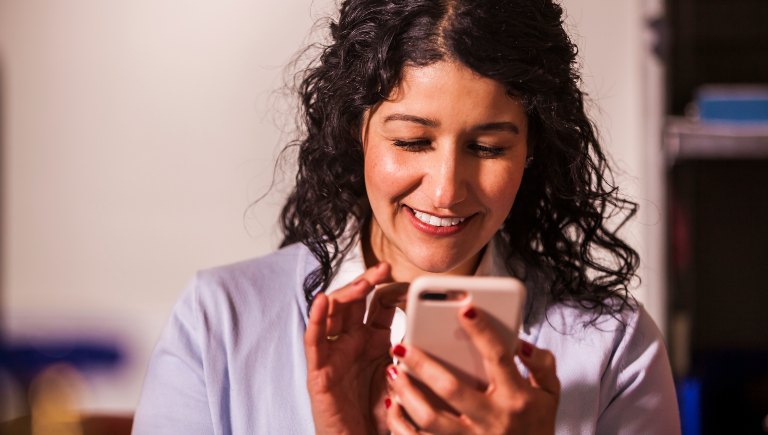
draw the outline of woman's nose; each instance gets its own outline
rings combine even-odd
[[[433,154],[434,160],[430,166],[429,181],[429,193],[431,197],[433,207],[441,209],[448,209],[460,203],[466,199],[468,187],[467,182],[466,170],[460,162],[456,151],[452,150],[450,152],[438,153]]]

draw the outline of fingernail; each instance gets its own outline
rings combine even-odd
[[[393,353],[396,357],[400,358],[404,358],[406,354],[406,348],[400,344],[396,344],[393,349]]]
[[[382,263],[377,264],[376,268],[378,269],[376,270],[381,270],[385,268],[386,263],[380,262]]]
[[[352,286],[355,287],[360,287],[364,285],[362,284],[366,283],[366,280],[364,278],[360,278],[353,282]]]
[[[529,357],[531,356],[533,351],[533,347],[530,343],[523,341],[522,340],[521,348],[521,352],[524,357]]]
[[[396,380],[398,376],[398,372],[396,368],[393,366],[391,366],[387,368],[386,373],[390,380],[394,381]]]
[[[464,312],[464,317],[468,319],[475,319],[477,315],[477,313],[475,309],[473,308],[471,308]]]
[[[388,397],[386,398],[385,399],[385,406],[388,410],[391,406],[392,402],[390,398]]]

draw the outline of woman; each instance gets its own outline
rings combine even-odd
[[[623,211],[633,215],[635,205],[620,198],[611,183],[606,161],[585,111],[575,66],[576,50],[563,28],[561,7],[549,0],[345,0],[318,62],[306,71],[299,90],[303,105],[304,135],[292,145],[299,149],[297,183],[282,212],[283,249],[266,257],[199,273],[177,307],[152,359],[135,423],[135,433],[510,433],[677,433],[679,425],[669,365],[659,330],[626,290],[637,268],[637,255],[608,225],[607,219]],[[400,344],[402,317],[396,310],[409,281],[423,274],[514,275],[527,282],[528,299],[519,349],[504,349],[481,310],[467,306],[457,315],[485,360],[490,383],[484,392],[463,384],[418,349]],[[391,364],[394,354],[412,375]]]

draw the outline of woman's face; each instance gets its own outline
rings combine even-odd
[[[366,254],[391,263],[395,280],[407,281],[425,273],[470,274],[474,272],[480,251],[500,227],[511,209],[522,179],[527,153],[527,117],[520,103],[508,95],[502,84],[480,76],[461,64],[443,61],[424,67],[406,67],[400,84],[390,97],[367,113],[362,130],[366,189],[373,214]]]

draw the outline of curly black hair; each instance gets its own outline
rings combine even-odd
[[[510,270],[514,257],[522,260],[528,270],[538,270],[547,278],[548,302],[577,303],[599,314],[615,314],[633,303],[628,287],[636,275],[639,255],[616,234],[623,224],[634,215],[638,206],[619,195],[593,125],[586,114],[577,61],[577,50],[564,29],[562,8],[552,0],[347,0],[342,3],[338,20],[330,22],[331,40],[323,47],[318,59],[302,73],[297,90],[301,100],[301,136],[285,149],[298,148],[298,169],[295,186],[280,215],[284,238],[282,246],[298,242],[305,244],[320,263],[305,279],[304,290],[309,305],[317,291],[326,290],[343,256],[349,251],[371,216],[364,182],[361,125],[365,111],[385,99],[399,83],[404,66],[425,66],[441,60],[460,62],[481,75],[496,80],[524,104],[529,123],[529,148],[535,158],[526,171],[514,204],[500,231]]]

